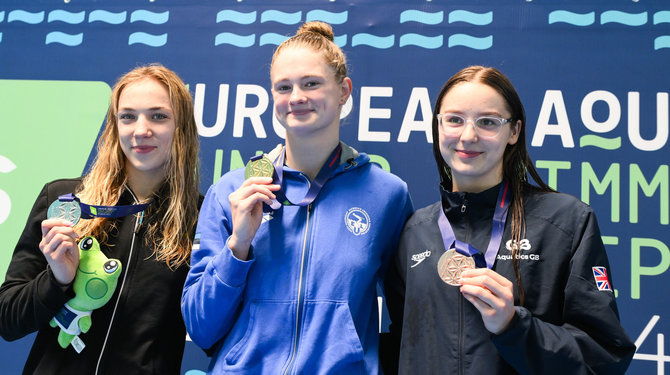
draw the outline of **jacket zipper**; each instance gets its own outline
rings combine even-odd
[[[460,375],[464,374],[464,370],[463,359],[465,335],[464,334],[464,302],[463,304],[464,297],[459,293],[459,341],[458,364],[458,370]],[[467,208],[467,199],[464,199],[461,208],[461,213],[464,214]],[[466,230],[466,240],[469,240],[469,227]],[[467,219],[465,224],[469,226],[469,222]]]
[[[463,300],[465,298],[460,295],[458,300],[459,308],[459,321],[458,338],[459,342],[458,361],[458,373],[462,375],[464,372],[463,362],[464,344],[464,331],[463,327],[464,323]]]
[[[106,335],[102,345],[94,374],[97,375],[99,371],[100,366],[107,342],[113,325],[115,316],[117,309],[123,290],[127,276],[130,270],[129,264],[130,265],[134,248],[134,245],[137,231],[142,222],[144,215],[144,210],[137,216],[132,236],[130,249],[127,262],[127,266],[123,279],[120,286],[119,293],[116,300]],[[135,204],[138,203],[137,199],[129,188],[128,190],[131,194],[135,200]]]
[[[306,281],[306,272],[305,268],[309,259],[309,247],[311,235],[310,217],[313,212],[313,204],[309,204],[307,208],[306,226],[304,239],[303,242],[298,290],[298,295],[296,313],[296,322],[295,326],[296,332],[295,337],[291,351],[291,355],[283,375],[289,374],[293,370],[295,358],[300,341],[302,328],[302,317],[304,309],[304,300],[305,296],[304,285]]]

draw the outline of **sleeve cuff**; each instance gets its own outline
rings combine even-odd
[[[522,338],[526,329],[525,326],[527,327],[526,318],[530,316],[530,312],[526,308],[518,306],[515,306],[515,313],[507,328],[501,333],[497,335],[492,335],[493,340],[502,343],[509,343],[516,342]]]
[[[250,248],[249,253],[249,259],[245,260],[241,260],[235,257],[228,246],[227,240],[223,250],[220,254],[219,254],[213,264],[216,275],[222,282],[231,287],[239,287],[246,284],[247,276],[251,267],[255,261],[255,258],[253,252],[253,248]]]
[[[47,267],[46,274],[38,280],[38,295],[42,303],[48,308],[52,310],[58,310],[69,300],[75,297],[75,294],[73,288],[73,282],[67,285],[60,284],[55,278],[52,271],[48,265]]]

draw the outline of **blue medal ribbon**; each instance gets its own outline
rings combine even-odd
[[[285,157],[285,146],[282,150],[279,156],[273,163],[274,168],[273,177],[273,183],[281,186],[281,189],[275,193],[277,203],[270,206],[264,205],[263,208],[264,212],[269,212],[277,209],[281,206],[279,204],[286,206],[307,206],[313,202],[319,193],[325,183],[339,164],[340,155],[342,150],[341,143],[336,146],[318,173],[315,179],[311,183],[309,188],[304,198],[299,202],[295,203],[290,201],[284,193],[282,184],[283,180],[283,169]],[[253,161],[262,157],[262,154],[251,158],[250,160]]]
[[[481,252],[473,246],[468,243],[463,242],[456,239],[454,232],[441,206],[440,211],[440,216],[438,219],[438,224],[444,244],[445,250],[454,249],[461,254],[474,257],[477,267],[482,268],[485,266],[490,269],[493,267],[502,239],[506,220],[507,212],[510,203],[508,197],[508,183],[504,180],[500,187],[496,204],[492,223],[491,236],[486,252],[484,255],[485,265],[480,256]]]
[[[109,206],[89,205],[82,202],[73,193],[58,196],[58,200],[62,202],[68,202],[75,201],[81,206],[81,218],[86,219],[91,219],[95,217],[110,218],[117,218],[126,216],[140,212],[144,210],[149,206],[151,202],[142,204],[134,205]]]

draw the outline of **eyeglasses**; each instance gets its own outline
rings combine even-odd
[[[487,138],[493,138],[499,134],[503,125],[512,121],[513,119],[506,119],[496,116],[488,115],[476,118],[472,121],[478,135]],[[456,136],[461,134],[466,127],[467,123],[471,119],[455,113],[441,113],[436,116],[440,127],[446,135]]]

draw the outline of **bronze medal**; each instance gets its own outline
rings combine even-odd
[[[461,273],[466,270],[476,268],[474,260],[472,257],[461,254],[454,249],[450,249],[441,255],[438,261],[437,270],[438,270],[438,274],[443,281],[448,284],[454,286],[460,286]]]
[[[246,165],[245,170],[245,179],[252,177],[273,177],[274,167],[272,161],[267,157],[264,154],[261,158],[254,160],[249,161]]]

